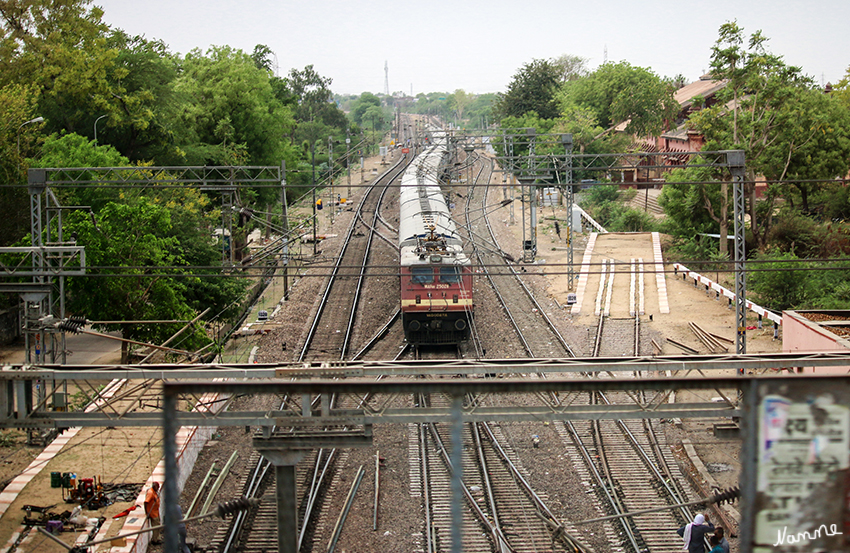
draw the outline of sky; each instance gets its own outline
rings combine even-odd
[[[257,44],[265,44],[276,54],[279,76],[311,64],[320,75],[332,78],[331,91],[340,94],[380,93],[385,91],[385,62],[390,93],[452,92],[460,88],[470,93],[504,92],[519,68],[535,59],[550,59],[566,54],[585,58],[591,71],[606,60],[648,68],[661,77],[683,76],[691,83],[708,71],[712,46],[717,39],[720,25],[735,20],[748,36],[759,29],[769,39],[768,49],[791,65],[798,65],[819,84],[839,82],[850,66],[850,0],[686,0],[678,2],[655,0],[495,0],[476,2],[465,0],[385,1],[361,0],[94,0],[104,11],[103,21],[130,34],[164,41],[172,52],[184,55],[195,47],[205,52],[211,45],[226,45],[251,53]]]

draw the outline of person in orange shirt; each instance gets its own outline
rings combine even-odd
[[[158,482],[153,482],[146,495],[144,503],[145,512],[149,520],[152,527],[156,527],[160,526],[160,503],[159,490],[160,486]],[[152,544],[160,543],[161,530],[157,528],[152,531]]]

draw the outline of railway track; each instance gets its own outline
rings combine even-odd
[[[693,500],[670,450],[659,442],[655,421],[616,420],[566,422],[561,436],[578,449],[573,459],[594,485],[600,510],[608,514],[620,514]],[[670,553],[681,550],[681,540],[675,532],[676,528],[693,520],[690,511],[683,508],[625,517],[605,524],[606,533],[626,550],[638,553]],[[640,334],[639,315],[632,318],[611,318],[605,316],[606,308],[600,312],[592,356],[638,355],[640,351]],[[622,394],[605,395],[600,393],[588,397],[591,402],[607,404],[631,400]],[[608,286],[608,298],[614,281],[602,279],[598,297],[606,297],[604,287]],[[633,286],[630,293],[634,298],[635,291]]]
[[[500,426],[468,423],[463,430],[463,551],[589,551],[587,547],[569,539],[571,535],[545,505],[546,497],[529,487],[518,456],[506,443]],[[599,510],[605,513],[631,511],[677,500],[675,495],[684,493],[676,483],[671,491],[663,491],[662,480],[674,481],[682,476],[667,467],[672,457],[637,425],[609,422],[594,429],[589,426],[563,426],[562,437],[572,444],[570,456],[577,460],[583,454],[587,460],[582,468],[589,482],[598,473],[597,496],[610,495],[616,507],[604,507],[601,501]],[[448,431],[435,425],[409,425],[410,493],[420,499],[424,515],[419,543],[423,552],[445,551],[450,547],[452,532],[451,452]],[[571,357],[572,351],[545,315],[526,285],[500,252],[491,230],[468,219],[469,236],[477,238],[481,266],[499,266],[499,274],[487,275],[506,312],[511,314],[518,341],[529,356]],[[302,528],[302,550],[324,550],[333,521],[322,495],[344,494],[335,466],[345,468],[347,453],[315,452],[297,467],[300,519],[307,519]],[[629,519],[619,526],[610,522],[603,524],[609,543],[626,546],[629,551],[678,551],[680,541],[673,531],[687,514],[662,513]],[[249,520],[254,528],[239,550],[255,553],[276,547],[276,505],[269,497]],[[613,348],[597,354],[620,355],[616,341],[604,336],[639,335],[636,319],[608,319],[599,328],[600,343]],[[393,317],[375,330],[372,340],[353,356],[377,355],[385,359],[390,357],[381,349],[396,340],[388,338],[397,324]],[[467,194],[469,205],[480,203],[483,214],[488,210],[484,188],[472,186]],[[407,352],[420,358],[445,358],[448,352]],[[657,484],[648,484],[647,472],[656,464],[661,475]],[[323,352],[345,355],[346,345],[330,347],[323,342]],[[358,217],[371,233],[379,221],[366,222]],[[552,329],[540,341],[541,327]],[[315,505],[315,512],[307,518],[309,504]],[[484,166],[478,173],[479,178],[486,174]],[[605,461],[593,461],[598,456],[604,457]],[[646,470],[633,470],[642,464]],[[490,238],[481,242],[480,234]],[[521,314],[532,314],[527,320]]]
[[[655,432],[656,423],[643,421],[578,421],[557,424],[556,428],[565,444],[574,469],[595,493],[598,511],[607,514],[617,514],[686,501],[693,499],[669,449],[659,442]],[[526,293],[518,294],[504,278],[487,275],[528,356],[573,356],[573,352],[547,318],[529,316],[542,310],[517,274],[517,279]],[[612,546],[639,553],[671,552],[681,550],[681,540],[674,530],[692,519],[690,511],[679,509],[607,521],[602,526],[607,540]],[[617,357],[623,355],[640,355],[640,312],[637,306],[642,304],[643,290],[636,290],[637,282],[642,286],[643,279],[635,276],[640,265],[633,262],[630,295],[631,317],[613,318],[609,316],[613,277],[602,279],[597,302],[600,316],[594,341],[593,356]],[[489,226],[486,188],[470,187],[468,196],[469,206],[480,201],[481,223],[468,220],[471,235],[491,237],[475,251],[482,266],[510,266]],[[626,401],[626,396],[598,396],[587,399],[598,402]]]
[[[354,326],[357,319],[358,307],[373,240],[376,234],[378,208],[391,184],[405,169],[410,158],[404,156],[365,192],[345,236],[343,244],[320,301],[300,354],[298,360],[343,360],[349,353]],[[343,267],[347,268],[347,275],[341,272]]]
[[[467,191],[466,228],[469,233],[474,255],[515,331],[515,338],[529,357],[574,357],[572,350],[534,296],[531,290],[514,267],[509,256],[499,246],[489,220],[488,213],[504,204],[488,205],[488,193],[492,170],[492,160],[481,158],[482,163],[477,178]]]
[[[462,546],[464,551],[479,552],[580,552],[589,550],[566,533],[546,504],[546,496],[535,492],[528,483],[524,472],[511,448],[507,446],[499,428],[485,423],[469,423],[463,427],[462,478],[461,490],[464,498]],[[421,550],[428,553],[445,550],[450,546],[453,536],[451,505],[453,497],[451,489],[455,458],[450,450],[450,429],[434,424],[415,425],[419,441],[410,443],[410,456],[418,460],[411,492],[422,498],[425,518]],[[441,396],[433,398],[420,397],[418,401],[449,405],[449,399]]]

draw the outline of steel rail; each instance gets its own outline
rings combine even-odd
[[[599,489],[602,490],[609,504],[617,515],[625,515],[624,511],[618,507],[618,503],[611,494],[612,492],[606,484],[605,480],[599,473],[598,469],[585,445],[583,443],[579,434],[572,421],[565,421],[565,426],[569,432],[579,452],[584,460],[586,465],[593,475]],[[640,548],[637,543],[629,525],[624,516],[618,519],[624,531],[635,552],[640,552]]]
[[[428,462],[428,453],[426,445],[426,423],[418,423],[419,439],[419,450],[424,506],[426,545],[425,553],[436,553],[436,536],[434,535],[435,529],[432,519],[431,500],[431,493],[430,472]]]
[[[346,251],[357,225],[357,217],[353,217],[346,234],[346,236],[324,291],[316,314],[314,318],[298,359],[299,362],[303,361],[307,353],[312,345],[312,341],[314,337],[332,289]],[[382,180],[387,180],[391,183],[395,176],[390,176],[390,172],[397,169],[404,159],[403,157],[387,172],[382,176]],[[358,213],[362,210],[367,199],[374,190],[374,184],[362,197],[357,208]],[[356,309],[355,305],[352,310]]]
[[[674,503],[685,503],[686,499],[675,489],[670,486],[656,465],[644,449],[638,442],[634,434],[625,424],[622,420],[616,420],[616,422],[644,463],[672,499]],[[682,507],[682,514],[685,520],[689,521],[693,520],[690,512],[686,508]],[[597,392],[598,396],[608,405],[613,404],[608,399],[603,392]],[[658,464],[666,464],[662,458],[656,455]]]
[[[484,266],[483,260],[479,250],[478,244],[475,241],[470,218],[470,206],[474,193],[474,188],[468,186],[464,212],[466,223],[465,229],[468,233],[469,241],[473,249],[473,252],[478,260],[479,266]],[[473,316],[470,320],[471,337],[476,351],[476,355],[483,358],[483,348],[482,348]],[[498,292],[489,274],[486,270],[485,274],[490,282],[492,288]],[[484,169],[484,164],[474,180],[475,183]]]
[[[493,540],[495,546],[500,553],[513,553],[514,550],[511,548],[507,539],[499,528],[494,525],[487,515],[480,507],[475,500],[466,484],[461,481],[461,486],[463,494],[472,510],[488,530]],[[440,457],[450,473],[454,473],[455,470],[463,470],[453,466],[450,456],[444,445],[444,444],[434,423],[428,423],[431,435],[434,441],[437,446]]]
[[[382,190],[379,196],[368,236],[357,284],[344,340],[340,356],[340,360],[344,360],[350,343],[353,328],[364,280],[366,268],[371,251],[372,240],[376,233],[377,212],[389,187],[398,177],[411,162],[413,158],[409,159],[405,155],[398,164],[391,170],[393,173],[391,177],[387,178],[387,183]]]
[[[503,533],[502,525],[500,521],[499,513],[491,480],[490,469],[485,458],[480,431],[476,423],[469,424],[478,459],[482,481],[486,494],[487,500],[490,510],[491,518],[493,526]]]
[[[557,341],[570,357],[575,357],[574,353],[554,324],[542,308],[519,275],[509,263],[504,263],[511,275],[515,278],[546,324],[555,337]],[[491,272],[485,264],[476,249],[476,254],[495,293],[503,307],[523,346],[528,354],[533,357],[535,353],[523,334],[507,303],[492,279]],[[492,243],[498,245],[498,241],[493,230],[485,207],[490,186],[486,186],[482,198],[482,205],[483,219],[491,238]],[[489,160],[492,166],[494,160]],[[467,197],[471,198],[472,192]]]
[[[508,468],[517,482],[531,499],[538,511],[538,516],[545,522],[552,532],[553,537],[561,540],[565,546],[571,548],[574,553],[592,553],[592,549],[567,532],[554,514],[539,496],[510,459],[487,422],[478,423],[485,432],[496,452]]]
[[[361,349],[352,356],[351,361],[356,361],[366,353],[388,333],[390,329],[397,321],[400,317],[401,311],[399,308],[390,318],[386,324],[382,327],[378,331]]]

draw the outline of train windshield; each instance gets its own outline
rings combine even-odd
[[[434,279],[432,267],[428,266],[426,267],[411,267],[412,282],[416,284],[424,284],[433,283]]]
[[[456,283],[460,282],[460,273],[458,267],[450,266],[452,267],[440,267],[440,281],[444,283]]]

